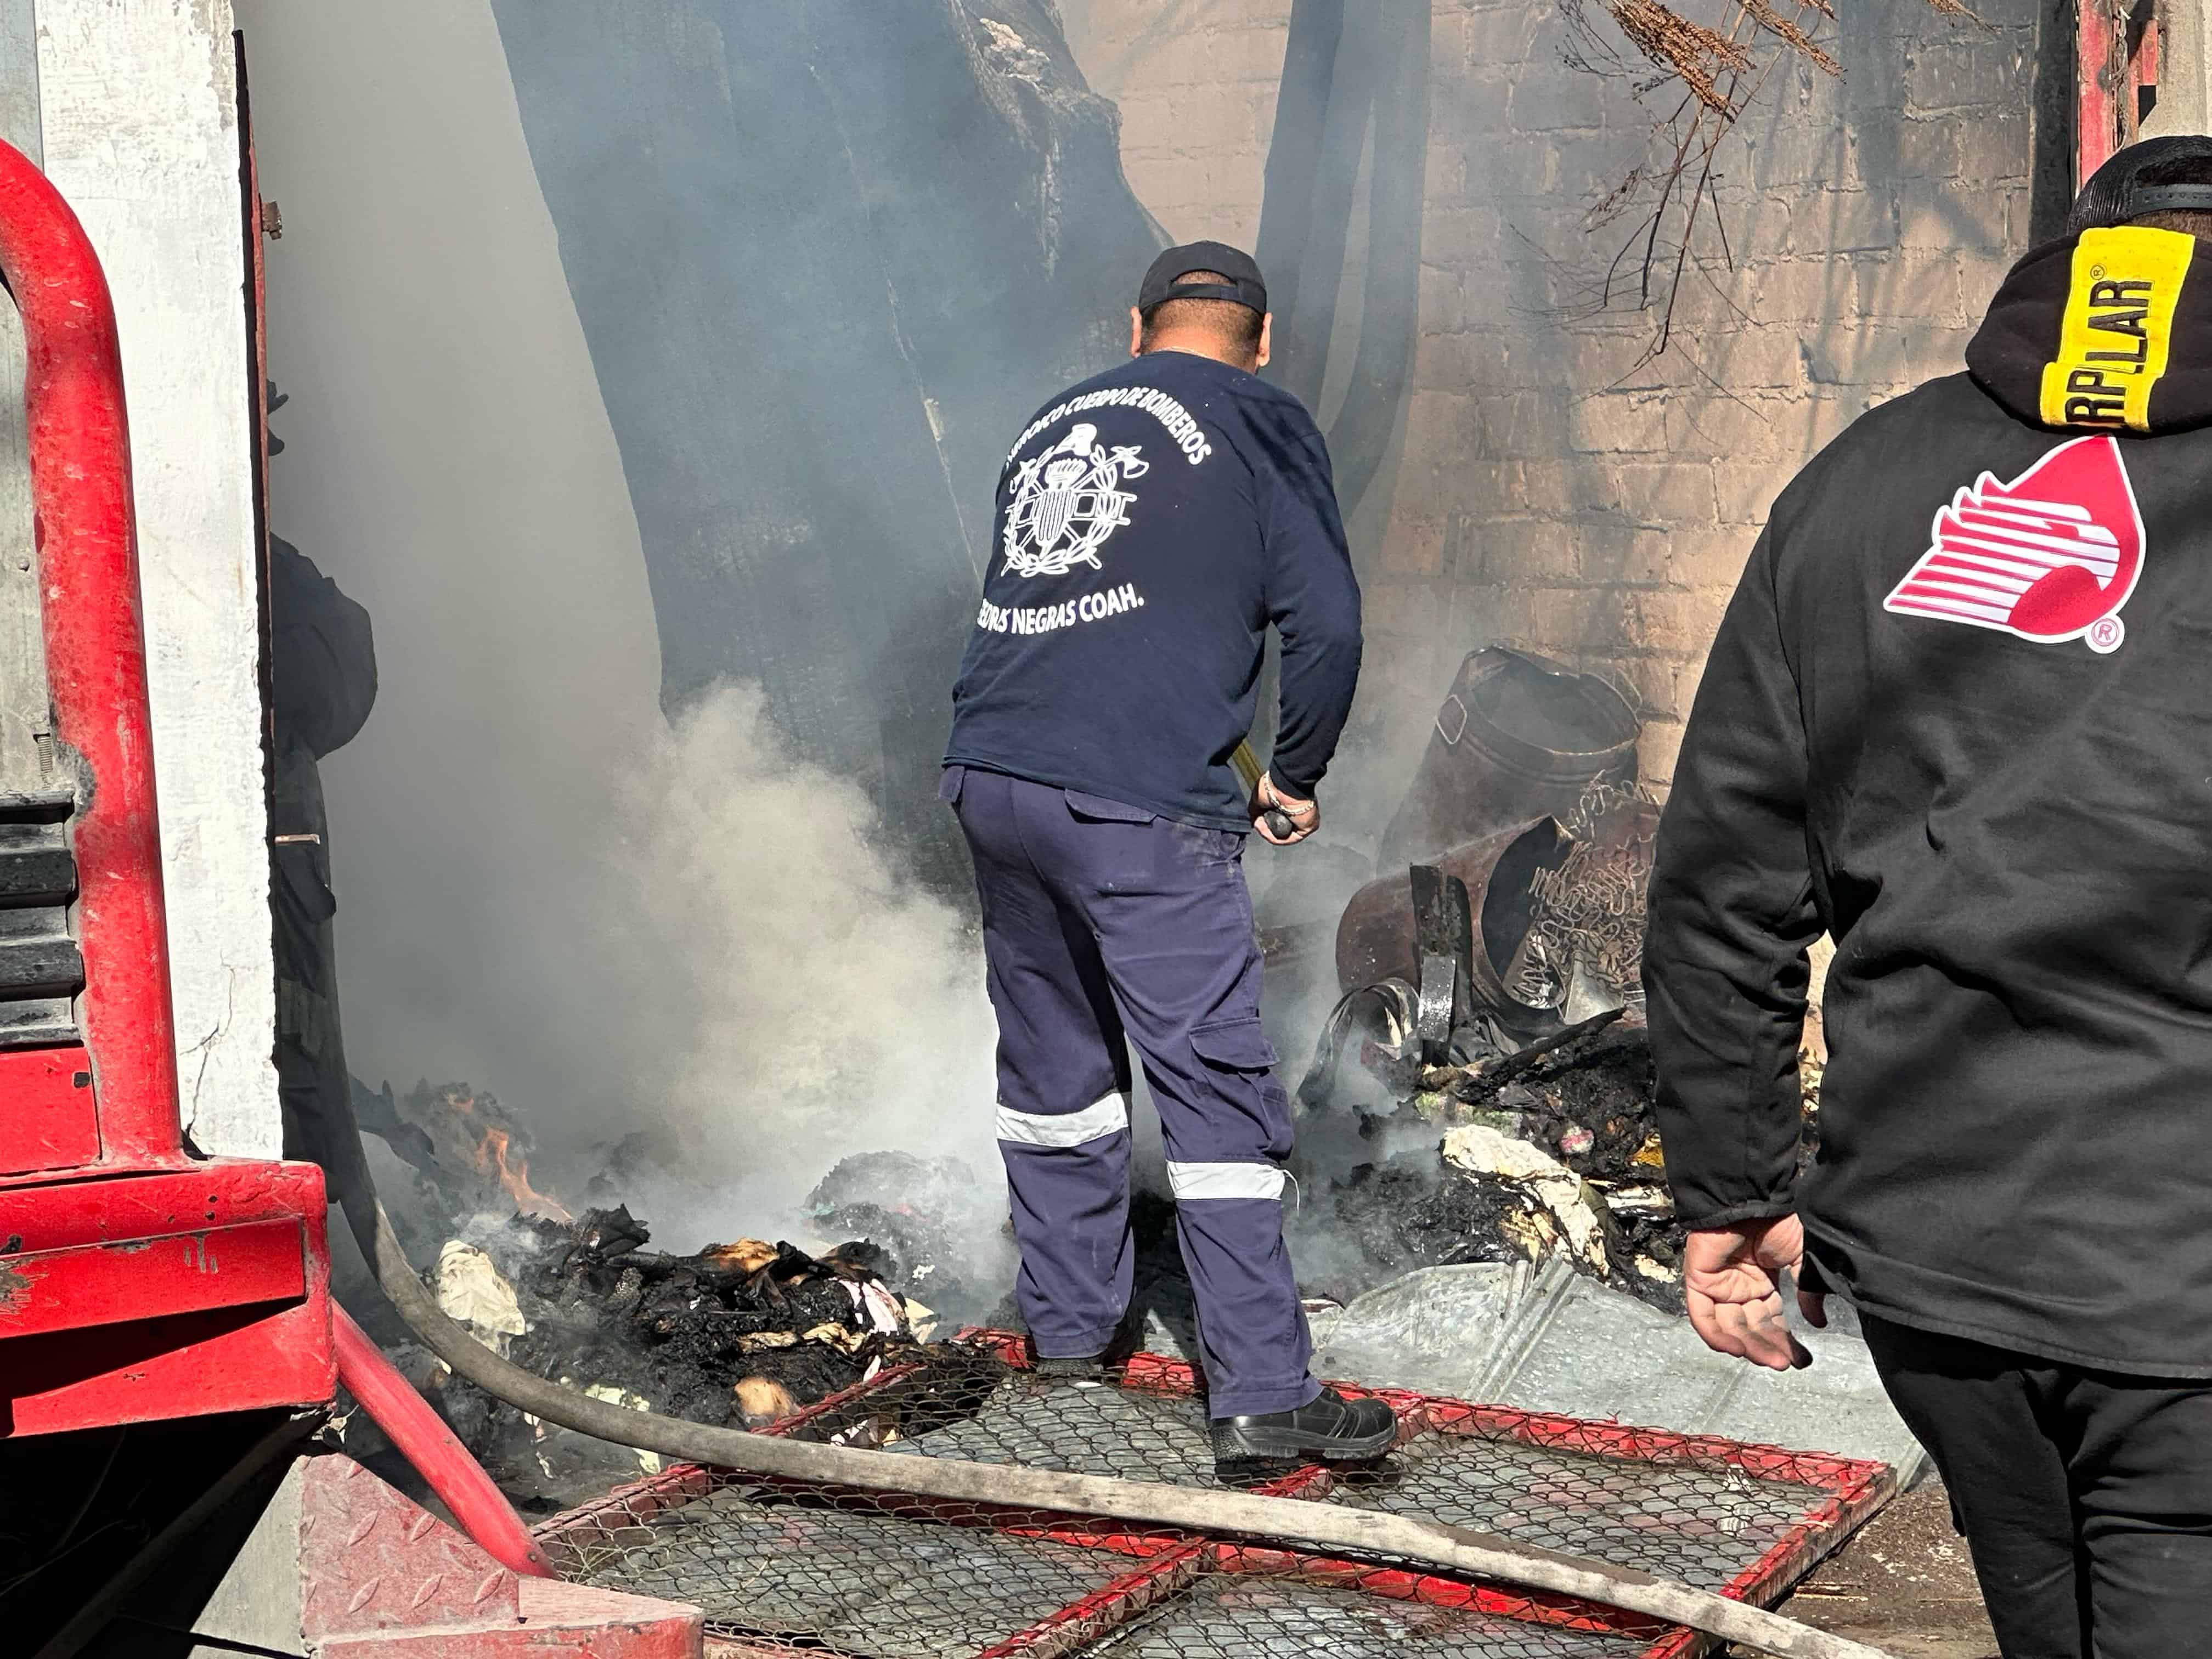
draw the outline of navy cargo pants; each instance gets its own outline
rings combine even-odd
[[[990,995],[999,1021],[997,1133],[1007,1172],[1021,1265],[1016,1296],[1040,1356],[1081,1358],[1104,1351],[1127,1308],[1134,1272],[1129,1224],[1129,1045],[1136,1048],[1160,1116],[1182,1251],[1194,1285],[1212,1415],[1224,1417],[1292,1409],[1315,1398],[1308,1333],[1280,1224],[1291,1130],[1288,1105],[1259,1016],[1261,964],[1241,863],[1243,835],[1176,823],[1139,807],[984,770],[948,767],[940,792],[953,806],[972,851],[981,902]]]

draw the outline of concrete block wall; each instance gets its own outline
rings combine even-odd
[[[1645,775],[1664,783],[1710,638],[1774,495],[1803,462],[1861,411],[1928,377],[1953,372],[1989,295],[2030,239],[2038,33],[2062,25],[2040,0],[1991,0],[1966,21],[1912,0],[1840,10],[1830,37],[1843,76],[1785,62],[1717,157],[1723,239],[1704,221],[1664,355],[1651,358],[1652,312],[1592,304],[1607,261],[1634,227],[1589,228],[1589,211],[1648,156],[1652,112],[1674,100],[1567,66],[1568,27],[1556,9],[1504,0],[1435,0],[1419,349],[1395,464],[1353,526],[1369,608],[1369,664],[1340,772],[1389,809],[1460,655],[1500,638],[1625,677],[1647,702]],[[1174,235],[1252,239],[1290,0],[1063,0],[1072,46],[1095,85],[1121,102],[1124,166],[1134,190]]]

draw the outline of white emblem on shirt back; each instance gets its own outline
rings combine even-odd
[[[1060,442],[1018,467],[1002,533],[1006,569],[1024,577],[1065,574],[1079,562],[1103,569],[1097,550],[1116,529],[1128,523],[1127,510],[1138,497],[1120,485],[1145,475],[1151,465],[1140,458],[1139,445],[1109,447],[1097,442],[1097,428],[1079,422]]]

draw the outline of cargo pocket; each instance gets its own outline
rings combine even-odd
[[[1215,1022],[1192,1028],[1190,1043],[1200,1057],[1213,1066],[1230,1070],[1268,1073],[1278,1064],[1279,1057],[1258,1018],[1249,1018]]]
[[[1255,1133],[1249,1155],[1278,1161],[1287,1157],[1293,1143],[1287,1094],[1273,1073],[1279,1057],[1257,1017],[1208,1023],[1191,1029],[1190,1042],[1219,1096],[1248,1116]]]
[[[1072,813],[1080,820],[1144,824],[1152,823],[1158,815],[1151,810],[1071,789],[1062,789],[1063,796]]]

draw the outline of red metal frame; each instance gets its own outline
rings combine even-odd
[[[323,1179],[314,1165],[218,1159],[184,1171],[0,1190],[0,1437],[331,1400],[334,1389]],[[97,1290],[56,1303],[41,1295],[42,1278],[56,1263],[89,1261]],[[191,1253],[192,1298],[181,1299],[164,1264],[166,1252]]]
[[[26,404],[48,671],[59,738],[77,753],[88,774],[71,827],[78,869],[76,929],[88,975],[80,1014],[91,1053],[103,1169],[184,1167],[144,649],[123,383],[112,302],[97,257],[72,210],[37,167],[14,148],[0,143],[0,268],[21,311],[27,356]]]
[[[851,1502],[952,1524],[987,1527],[1137,1558],[1142,1565],[974,1656],[975,1659],[1050,1659],[1120,1626],[1206,1574],[1258,1574],[1581,1632],[1638,1638],[1646,1643],[1638,1659],[1692,1659],[1711,1650],[1714,1639],[1647,1617],[1553,1595],[1316,1554],[1197,1538],[1168,1530],[1143,1533],[1115,1522],[905,1495],[853,1492]],[[1881,1463],[1339,1382],[1342,1393],[1386,1399],[1400,1414],[1406,1440],[1433,1434],[1504,1439],[1587,1455],[1722,1470],[1808,1488],[1807,1510],[1789,1534],[1718,1590],[1731,1600],[1768,1602],[1879,1510],[1895,1490],[1895,1471]],[[722,1477],[718,1471],[684,1463],[550,1519],[534,1530],[539,1542],[556,1553],[708,1494]],[[1186,1397],[1201,1391],[1201,1380],[1189,1364],[1157,1354],[1133,1355],[1117,1380],[1125,1388]],[[763,1431],[782,1435],[858,1405],[921,1367],[897,1366]],[[957,1338],[1022,1370],[1030,1365],[1026,1339],[1009,1332],[969,1329]],[[1316,1465],[1261,1489],[1272,1495],[1320,1499],[1334,1487],[1333,1476]],[[801,1659],[800,1650],[756,1637],[730,1645],[732,1650],[766,1659]],[[792,1484],[744,1476],[766,1486]]]
[[[383,1433],[404,1455],[471,1540],[507,1569],[521,1576],[550,1578],[556,1576],[508,1501],[457,1437],[343,1309],[334,1304],[331,1310],[338,1379]]]
[[[2110,155],[2139,139],[2142,94],[2147,90],[2155,94],[2160,71],[2164,26],[2158,0],[2077,0],[2077,109],[2075,188],[2079,188]]]
[[[0,1100],[6,1103],[5,1115],[0,1115],[0,1177],[64,1170],[95,1164],[100,1157],[99,1122],[93,1099],[91,1061],[88,1051],[80,1046],[0,1051]]]
[[[182,1139],[125,397],[113,307],[98,258],[72,210],[27,158],[0,143],[0,270],[22,316],[31,481],[51,699],[76,786],[69,830],[78,881],[72,920],[88,981],[76,1008],[83,1044],[0,1056],[0,1437],[325,1401],[335,1391],[323,1178],[313,1165],[191,1157]]]

